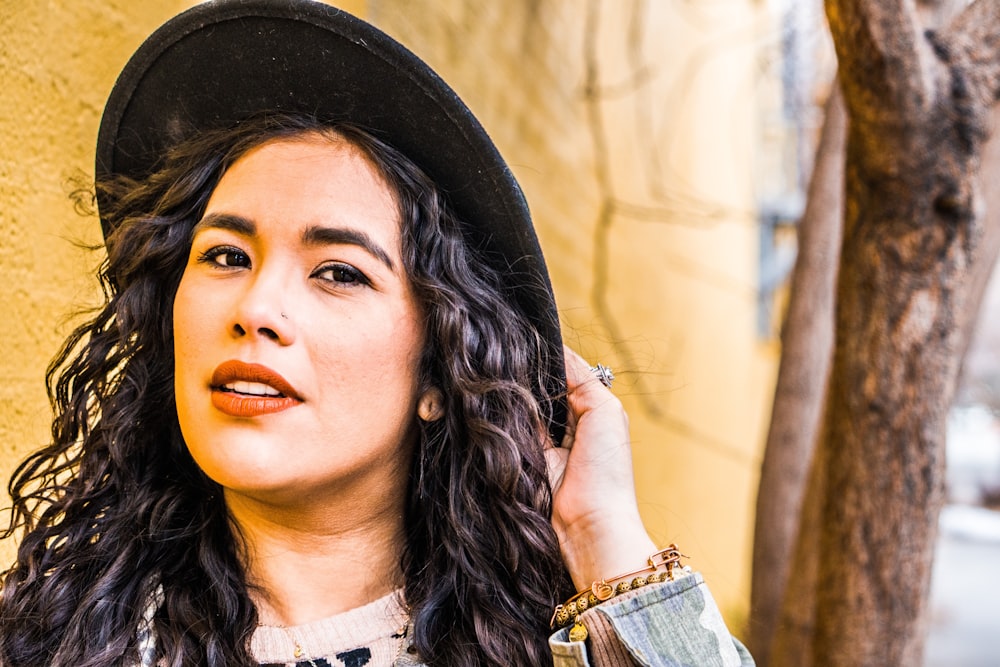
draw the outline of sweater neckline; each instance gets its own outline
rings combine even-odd
[[[391,665],[407,635],[408,618],[401,588],[361,607],[296,626],[280,626],[262,625],[257,627],[251,640],[251,650],[255,659],[262,665],[280,665],[309,664],[309,660],[326,659],[331,665]],[[333,662],[329,658],[337,658],[340,662]]]

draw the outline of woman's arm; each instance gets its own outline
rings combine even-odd
[[[647,556],[658,549],[646,531],[639,514],[634,488],[628,418],[619,400],[590,372],[588,364],[575,352],[566,347],[569,416],[566,435],[560,447],[552,447],[547,452],[553,492],[553,524],[567,566],[578,590],[589,587],[593,581],[641,568]]]
[[[697,665],[701,667],[752,667],[755,663],[746,648],[730,634],[712,597],[700,574],[694,573],[679,579],[652,585],[626,593],[584,612],[579,619],[588,631],[587,643],[569,639],[570,627],[562,628],[549,638],[555,667],[620,667],[634,665],[661,667],[680,665]]]
[[[553,523],[565,561],[578,591],[588,589],[595,583],[640,570],[649,564],[649,556],[658,550],[642,523],[635,495],[627,417],[620,402],[591,372],[588,363],[567,347],[566,362],[568,385],[569,422],[564,443],[547,451],[553,491]],[[578,617],[588,641],[570,640],[570,627],[559,629],[550,639],[555,667],[615,667],[634,664],[651,666],[689,664],[735,667],[753,665],[753,660],[743,646],[731,636],[700,574],[676,571],[679,577],[628,591],[587,609]]]

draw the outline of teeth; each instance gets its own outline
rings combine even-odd
[[[268,385],[260,383],[244,381],[235,381],[235,382],[224,384],[223,389],[236,393],[260,396],[281,396],[280,392]]]

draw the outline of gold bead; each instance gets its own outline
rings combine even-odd
[[[578,619],[569,631],[569,640],[575,642],[581,642],[586,640],[589,634],[585,626]]]
[[[555,617],[556,623],[560,627],[565,625],[569,619],[569,613],[565,607],[561,607],[561,608],[557,610]]]
[[[632,588],[639,588],[645,586],[647,583],[647,578],[639,576],[632,580],[631,584]]]
[[[621,581],[616,587],[616,593],[621,594],[627,592],[631,589],[631,584],[626,581]]]
[[[575,603],[578,610],[581,613],[586,610],[589,606],[589,601],[587,596],[582,596],[584,597],[579,598]]]
[[[600,601],[595,594],[592,592],[587,595],[588,602],[588,606],[592,606],[597,605]]]

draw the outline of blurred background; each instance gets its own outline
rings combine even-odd
[[[452,85],[489,131],[526,191],[552,276],[567,342],[589,359],[612,367],[632,425],[638,493],[645,520],[658,543],[677,542],[707,579],[731,627],[740,635],[748,620],[755,498],[780,353],[780,333],[788,279],[796,254],[796,232],[835,65],[819,2],[786,0],[345,0],[335,4],[377,25],[422,57]],[[75,2],[68,0],[0,0],[0,296],[7,316],[4,354],[0,360],[0,473],[5,480],[25,454],[46,442],[50,417],[43,379],[45,368],[81,311],[99,302],[94,272],[101,259],[99,222],[76,213],[68,196],[75,178],[92,179],[94,143],[104,102],[123,64],[152,29],[194,2],[175,0]],[[1000,558],[1000,440],[996,418],[1000,405],[1000,326],[990,318],[981,318],[949,430],[949,506],[944,513],[933,590],[928,665],[994,665],[974,644],[1000,629],[1000,578],[987,569]],[[1000,313],[1000,288],[990,288],[983,312]],[[13,556],[11,540],[0,544],[4,564]]]

